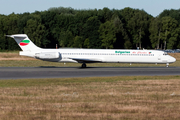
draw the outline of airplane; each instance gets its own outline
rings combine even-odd
[[[30,40],[26,34],[17,34],[13,35],[5,35],[8,37],[14,38],[17,43],[22,50],[22,51],[19,52],[20,55],[25,56],[31,57],[45,61],[56,62],[62,62],[64,63],[69,62],[76,63],[80,63],[82,64],[81,68],[86,68],[86,63],[131,63],[129,64],[136,63],[142,63],[161,64],[166,64],[166,67],[169,67],[169,63],[173,63],[177,60],[175,58],[167,54],[166,52],[158,50],[139,50],[119,49],[71,49],[67,48],[61,49],[46,49],[38,47]]]

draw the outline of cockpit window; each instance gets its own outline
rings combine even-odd
[[[168,55],[167,52],[164,52],[163,55]]]

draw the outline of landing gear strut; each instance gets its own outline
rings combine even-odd
[[[84,62],[81,67],[84,68],[86,68],[86,64]]]
[[[166,67],[169,67],[169,63],[166,63]]]

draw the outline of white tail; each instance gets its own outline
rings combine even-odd
[[[14,38],[17,43],[21,49],[25,52],[35,51],[40,49],[42,48],[37,47],[28,37],[26,34],[17,34],[15,35],[5,35],[8,37]]]

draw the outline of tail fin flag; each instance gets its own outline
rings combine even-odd
[[[37,47],[28,37],[26,34],[17,34],[13,35],[7,35],[5,36],[10,37],[14,39],[22,50],[27,52],[28,51],[33,51],[41,49],[42,48]]]

